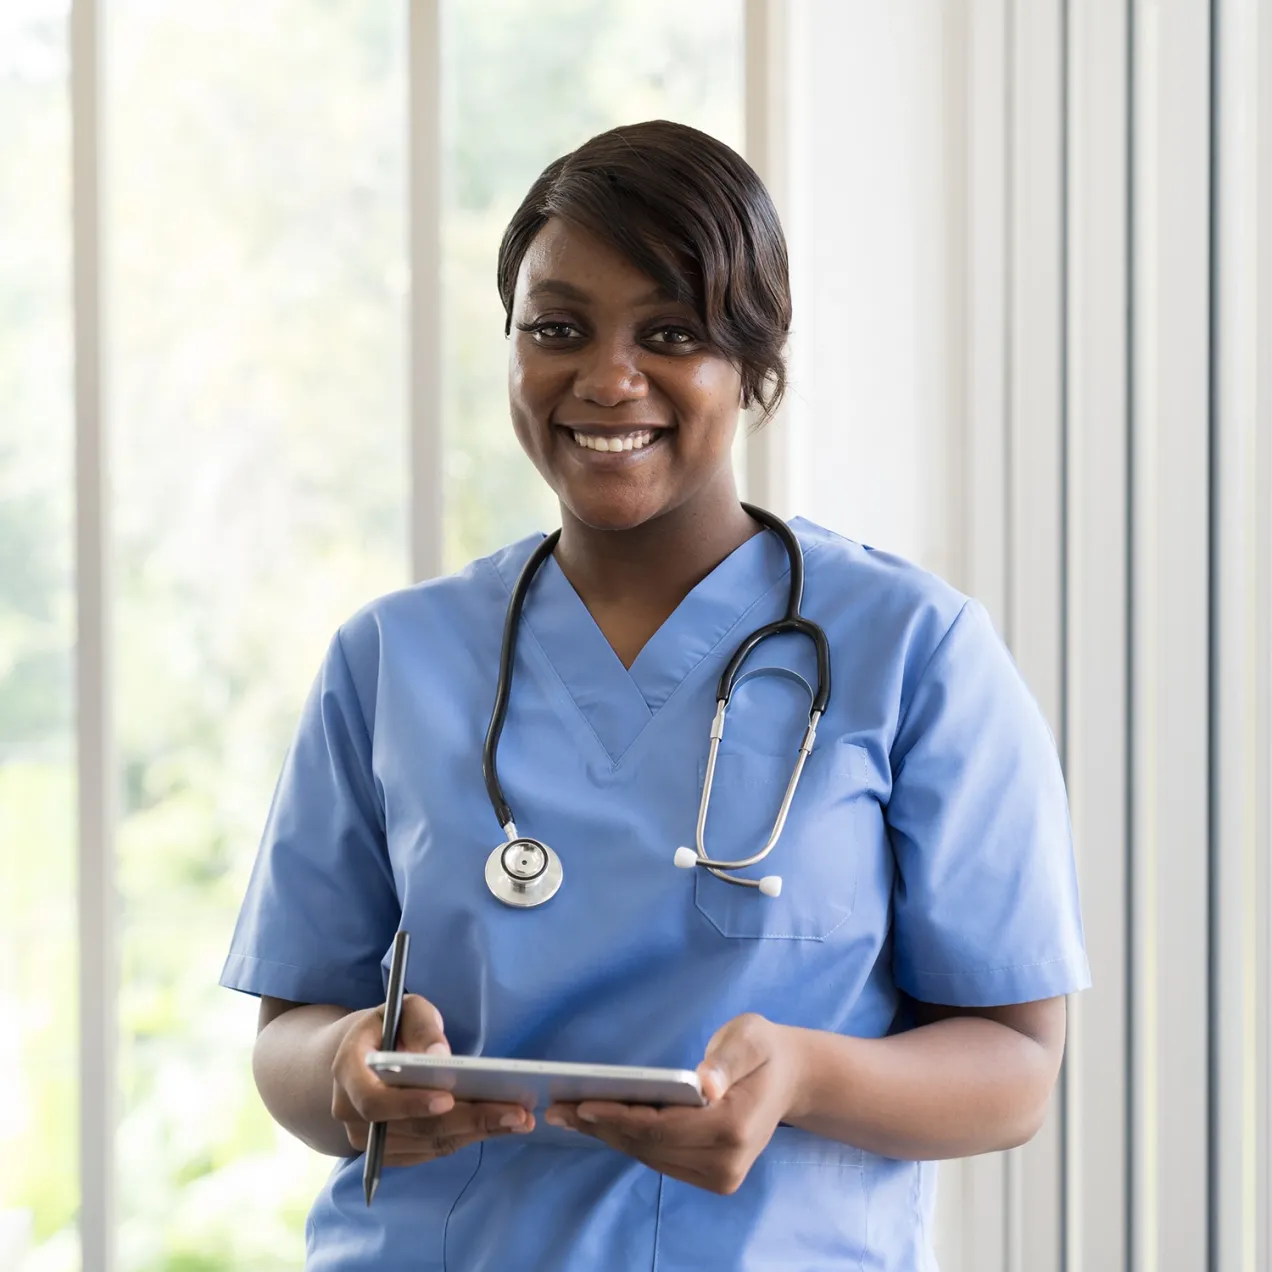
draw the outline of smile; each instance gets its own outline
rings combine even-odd
[[[633,430],[627,433],[611,433],[604,435],[591,434],[574,430],[568,429],[569,434],[576,446],[594,451],[611,453],[640,450],[650,445],[658,437],[658,431],[650,429]]]

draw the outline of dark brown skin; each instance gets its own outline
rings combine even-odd
[[[759,528],[740,507],[729,455],[740,417],[741,382],[737,369],[704,344],[701,323],[690,307],[660,298],[649,279],[591,235],[550,220],[523,259],[514,305],[509,371],[510,409],[518,441],[561,502],[562,534],[555,558],[626,666],[696,584]],[[600,456],[575,445],[570,428],[613,436],[644,425],[658,429],[659,441],[642,453]]]
[[[548,222],[523,259],[514,300],[509,382],[512,417],[518,440],[561,502],[562,530],[556,559],[626,667],[701,578],[759,529],[740,506],[729,459],[742,396],[738,370],[708,345],[692,309],[656,295],[651,281],[595,237],[559,221]],[[751,1014],[728,1022],[711,1041],[699,1070],[711,1104],[703,1109],[654,1109],[599,1103],[551,1106],[544,1116],[551,1124],[589,1134],[669,1175],[722,1194],[735,1191],[781,1121],[900,1160],[967,1156],[1021,1144],[1038,1132],[1058,1073],[1065,1038],[1066,1000],[1057,1000],[966,1010],[916,1003],[918,1028],[891,1037],[864,1039],[784,1026]],[[508,1106],[458,1104],[447,1094],[388,1089],[365,1066],[364,1056],[380,1045],[381,1009],[357,1012],[263,998],[253,1067],[263,1098],[277,1120],[319,1151],[344,1156],[364,1148],[368,1121],[388,1122],[386,1165],[416,1164],[494,1135],[524,1133],[534,1127],[534,1115]],[[400,1042],[404,1050],[448,1049],[439,1012],[422,997],[406,998]],[[649,431],[657,442],[639,452],[597,453],[576,444],[574,431],[607,437]]]

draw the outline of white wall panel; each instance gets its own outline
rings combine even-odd
[[[1066,772],[1093,988],[1070,999],[1066,1071],[1067,1190],[1066,1217],[1069,1272],[1093,1272],[1125,1268],[1128,1249],[1127,745],[1128,515],[1128,172],[1128,5],[1120,0],[1069,0],[1067,390]]]
[[[1011,105],[1008,0],[969,0],[967,7],[967,112],[965,117],[967,168],[964,214],[966,218],[964,311],[961,315],[959,351],[966,369],[964,413],[960,422],[964,440],[962,472],[958,473],[961,556],[955,582],[985,605],[1001,632],[1006,628],[1008,609],[1008,438],[1010,250],[1010,175],[1009,152]]]
[[[793,141],[792,113],[800,111],[805,102],[803,94],[795,93],[791,73],[791,58],[805,24],[804,5],[790,5],[783,0],[746,0],[744,15],[745,74],[745,149],[748,160],[765,182],[791,240],[790,190]],[[792,447],[788,407],[782,406],[763,427],[756,428],[754,417],[748,423],[746,436],[735,449],[735,460],[742,471],[742,486],[746,498],[785,517],[802,510],[793,502],[792,473],[803,465]]]
[[[1272,654],[1267,642],[1268,564],[1272,543],[1267,520],[1269,405],[1260,381],[1260,338],[1268,320],[1269,205],[1260,184],[1272,163],[1267,115],[1260,119],[1260,74],[1272,73],[1272,64],[1261,61],[1260,29],[1272,20],[1253,0],[1224,0],[1216,5],[1216,137],[1214,341],[1215,365],[1213,437],[1213,699],[1212,827],[1215,921],[1213,940],[1214,1101],[1213,1106],[1213,1272],[1248,1272],[1267,1266],[1267,1245],[1260,1254],[1260,1217],[1267,1209],[1266,1102],[1259,1083],[1260,1025],[1269,1008],[1266,952],[1259,949],[1268,911],[1260,905],[1260,865],[1268,856],[1266,809],[1270,766],[1266,731]]]
[[[1209,963],[1209,489],[1210,13],[1205,0],[1137,0],[1134,8],[1133,233],[1132,677],[1133,1069],[1133,1267],[1136,1272],[1195,1272],[1207,1264]]]
[[[1017,0],[1010,10],[1012,94],[1010,150],[1011,259],[1009,304],[1008,559],[1007,637],[1012,651],[1064,754],[1064,515],[1065,473],[1063,365],[1064,347],[1064,25],[1062,0]],[[1063,1087],[1060,1083],[1043,1127],[1032,1142],[1009,1156],[1008,1265],[1012,1272],[1061,1272],[1063,1251]]]
[[[793,25],[790,179],[787,219],[791,242],[795,318],[788,411],[793,456],[792,506],[836,530],[948,572],[952,553],[946,520],[951,359],[947,305],[950,263],[946,235],[947,190],[944,21],[941,6],[927,0],[881,5],[871,0],[805,0]]]
[[[1016,1269],[1253,1272],[1269,1265],[1270,1168],[1272,828],[1272,247],[1264,227],[1272,197],[1272,15],[1256,0],[956,0],[889,4],[809,2],[792,6],[789,208],[798,317],[788,453],[795,504],[844,532],[920,559],[984,601],[1009,641],[1065,752],[1094,989],[1074,1000],[1060,1111],[1026,1150],[944,1167],[936,1246],[945,1271]]]

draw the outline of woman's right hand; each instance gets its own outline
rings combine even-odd
[[[519,1105],[457,1102],[451,1095],[439,1090],[387,1086],[366,1064],[367,1053],[381,1048],[384,1006],[353,1013],[338,1023],[345,1030],[332,1064],[334,1118],[344,1125],[351,1146],[363,1152],[367,1146],[370,1122],[387,1123],[384,1162],[387,1167],[414,1165],[447,1155],[490,1137],[529,1132],[535,1125],[533,1114]],[[396,1049],[437,1054],[450,1054],[439,1010],[420,995],[404,996]]]

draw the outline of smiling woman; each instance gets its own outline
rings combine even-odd
[[[778,405],[785,383],[784,345],[791,315],[785,244],[771,201],[753,170],[730,148],[686,126],[656,122],[611,130],[548,166],[517,209],[501,243],[496,276],[512,341],[509,360],[510,409],[518,441],[560,503],[564,529],[557,560],[577,588],[587,590],[588,554],[577,550],[583,529],[639,531],[639,538],[696,534],[706,560],[719,559],[757,529],[740,508],[730,455],[741,409],[758,402],[768,414]],[[629,665],[693,580],[670,581],[665,600],[638,607],[609,605],[599,579],[590,590],[592,611],[623,662]]]
[[[341,1161],[313,1207],[308,1231],[310,1272],[436,1268],[771,1268],[796,1247],[804,1269],[929,1267],[933,1159],[1014,1146],[1035,1134],[1058,1071],[1066,1024],[1063,995],[1088,983],[1062,782],[1050,733],[983,610],[920,568],[739,502],[730,449],[744,403],[776,401],[790,312],[783,235],[764,185],[729,147],[686,126],[657,122],[610,130],[548,166],[511,220],[497,268],[509,334],[509,401],[515,435],[559,503],[561,532],[529,535],[456,573],[375,599],[336,630],[285,763],[221,983],[262,998],[253,1073],[278,1123]],[[680,1069],[696,1065],[708,1108],[655,1110],[593,1101],[538,1110],[384,1086],[365,1059],[382,1042],[385,957],[399,930],[413,934],[397,1047],[408,1051]],[[541,903],[525,904],[488,872],[513,847],[552,842],[559,867]],[[748,843],[772,824],[776,805],[786,886],[766,887]],[[359,1161],[371,1123],[385,1123],[385,1175],[368,1208]],[[701,848],[715,766],[730,793],[718,859]],[[723,711],[735,684],[744,725],[723,735]],[[795,752],[809,779],[784,785]],[[514,809],[544,840],[519,838]]]

